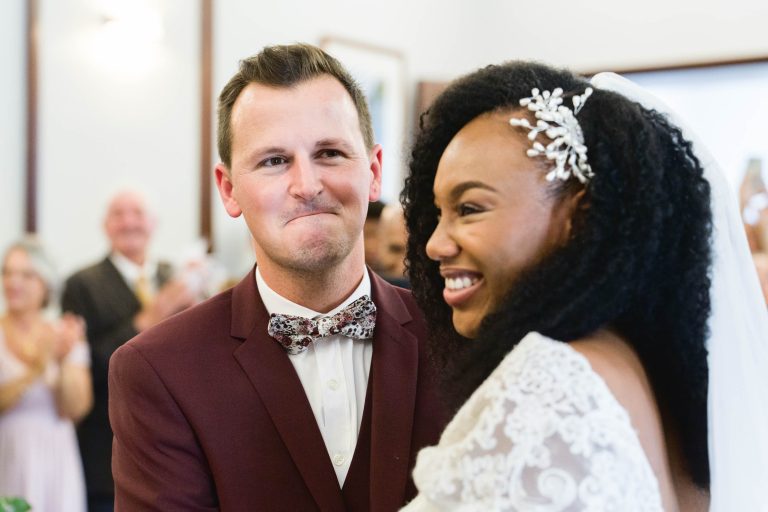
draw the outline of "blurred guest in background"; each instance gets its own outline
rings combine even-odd
[[[140,332],[195,303],[195,294],[185,279],[172,279],[172,265],[149,258],[148,249],[155,222],[141,194],[134,191],[125,190],[117,193],[109,203],[104,222],[104,229],[110,244],[110,254],[101,261],[76,273],[67,280],[62,298],[62,309],[82,316],[85,320],[93,361],[94,408],[79,427],[78,434],[85,472],[90,512],[113,509],[114,494],[111,465],[112,432],[109,425],[107,403],[107,369],[110,356],[121,345]]]
[[[363,230],[365,258],[366,264],[375,271],[379,269],[379,245],[378,241],[379,225],[379,220],[383,210],[385,203],[377,200],[369,203]]]
[[[56,511],[79,512],[85,511],[85,491],[82,467],[73,423],[83,417],[92,405],[92,394],[88,346],[84,338],[84,324],[81,318],[67,313],[54,323],[45,318],[44,309],[52,300],[55,279],[52,265],[37,242],[30,237],[12,245],[5,253],[2,264],[2,284],[7,310],[0,318],[0,495],[24,497],[36,512]]]
[[[757,158],[751,158],[740,187],[739,193],[743,219],[745,229],[764,295],[768,304],[768,191],[762,178],[762,161]]]
[[[768,253],[753,253],[753,257],[760,281],[761,287],[767,304],[768,306]]]
[[[768,252],[768,191],[762,178],[762,161],[757,158],[750,158],[739,191],[739,196],[746,233],[752,252]]]
[[[406,288],[410,288],[409,282],[406,276],[405,262],[407,239],[407,231],[402,206],[398,203],[386,205],[381,212],[378,229],[378,259],[379,267],[378,271],[389,283]]]

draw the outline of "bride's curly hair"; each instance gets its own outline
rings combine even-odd
[[[552,182],[553,192],[561,199],[585,190],[572,216],[572,227],[568,244],[553,251],[512,284],[505,302],[483,320],[477,340],[467,341],[452,328],[451,311],[442,298],[443,282],[436,262],[427,258],[426,245],[438,222],[432,185],[443,150],[462,127],[483,113],[519,109],[519,99],[530,96],[532,88],[551,91],[560,86],[566,95],[582,94],[589,82],[568,72],[529,62],[511,62],[484,68],[455,81],[422,116],[410,159],[410,172],[401,196],[409,233],[407,258],[414,294],[429,322],[431,356],[440,369],[447,400],[457,409],[528,332],[536,331],[557,340],[576,340],[604,326],[611,326],[633,346],[650,378],[657,401],[676,432],[692,478],[702,489],[710,486],[707,441],[707,323],[710,312],[711,222],[710,189],[689,141],[663,115],[609,91],[595,90],[578,115],[594,176],[586,187],[574,179]]]

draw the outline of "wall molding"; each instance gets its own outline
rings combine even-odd
[[[37,181],[38,173],[37,164],[38,100],[38,45],[39,41],[38,32],[38,0],[26,0],[26,163],[25,186],[24,223],[25,232],[32,233],[37,232]]]

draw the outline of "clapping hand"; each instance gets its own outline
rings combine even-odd
[[[65,313],[54,327],[55,336],[53,349],[56,360],[60,362],[64,360],[71,350],[77,343],[85,340],[85,321],[80,317],[71,313]]]
[[[134,321],[137,330],[142,331],[158,323],[168,317],[194,304],[197,300],[195,295],[188,284],[183,279],[172,279],[165,284],[158,292],[151,303],[137,314]]]

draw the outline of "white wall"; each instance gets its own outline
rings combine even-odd
[[[160,221],[152,248],[157,255],[173,257],[195,240],[198,231],[199,143],[199,3],[188,0],[135,0],[125,3],[129,11],[111,11],[111,3],[103,0],[40,0],[40,52],[39,233],[53,251],[64,274],[104,256],[107,250],[101,224],[108,197],[123,186],[143,190]],[[115,17],[123,26],[105,23],[105,16]],[[142,18],[143,24],[131,25],[134,12]],[[147,26],[147,19],[156,20]]]
[[[2,160],[0,168],[0,251],[22,234],[24,226],[24,174],[26,166],[26,65],[24,49],[26,44],[25,0],[5,0],[0,11],[0,68],[2,72],[0,83],[0,110],[3,114],[0,118],[0,153]]]
[[[467,38],[461,40],[475,52],[475,61],[492,62],[513,58],[532,58],[581,70],[602,70],[673,65],[689,62],[724,60],[743,57],[768,55],[768,38],[765,33],[768,20],[768,3],[763,0],[736,0],[715,2],[695,0],[646,0],[639,2],[608,0],[550,0],[546,2],[529,2],[502,0],[479,0],[474,11],[472,41]],[[472,59],[468,54],[465,61],[468,65]]]
[[[5,0],[0,8],[0,68],[2,72],[0,83],[0,110],[3,114],[0,118],[0,155],[2,159],[0,166],[0,255],[4,253],[5,248],[23,233],[24,225],[24,173],[26,166],[25,154],[26,122],[25,60],[26,56],[23,50],[26,43],[24,0]],[[4,299],[0,293],[0,312],[4,307]]]
[[[766,125],[768,118],[768,62],[745,65],[634,74],[629,74],[629,78],[650,90],[671,107],[691,126],[721,166],[734,191],[738,189],[750,158],[760,158],[763,163],[764,180],[768,181],[768,129]]]

